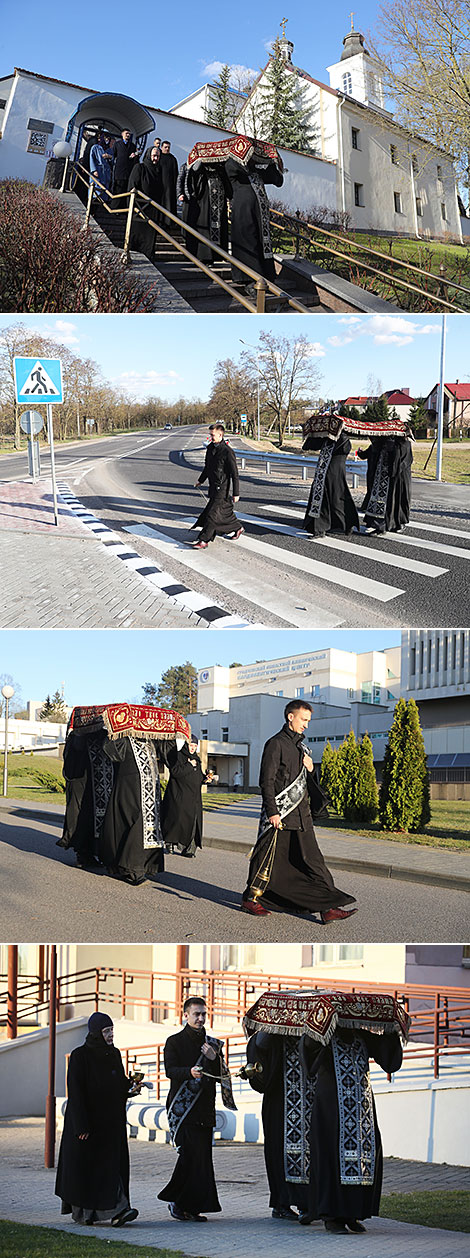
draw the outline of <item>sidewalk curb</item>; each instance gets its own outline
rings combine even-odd
[[[387,861],[373,861],[345,856],[336,856],[328,855],[327,862],[329,867],[344,869],[352,872],[401,881],[415,882],[440,888],[470,892],[470,877],[435,873],[410,867],[391,864]],[[15,815],[52,824],[58,821],[62,823],[65,809],[62,805],[41,807],[29,806],[27,802],[0,799],[0,822],[3,815]],[[203,843],[204,847],[240,853],[247,858],[253,847],[253,843],[245,841],[226,840],[206,835]]]

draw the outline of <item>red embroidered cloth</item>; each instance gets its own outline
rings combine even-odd
[[[112,738],[129,735],[159,739],[170,739],[180,735],[186,738],[190,737],[190,727],[186,719],[175,711],[144,705],[122,704],[100,705],[73,708],[70,720],[70,728],[76,732],[93,732],[104,727]]]
[[[328,437],[337,440],[343,430],[347,432],[349,436],[370,437],[407,436],[411,433],[407,422],[400,419],[383,422],[370,422],[363,420],[361,416],[356,420],[341,416],[337,413],[325,412],[327,413],[313,415],[307,419],[303,425],[304,439],[310,435],[317,437]]]
[[[410,1018],[401,1004],[391,995],[362,993],[286,991],[264,993],[248,1011],[243,1020],[243,1026],[247,1036],[259,1031],[279,1034],[300,1036],[306,1034],[324,1044],[328,1044],[337,1026],[361,1029],[379,1033],[397,1031],[405,1042],[409,1036]]]
[[[261,157],[273,161],[282,168],[282,162],[277,150],[272,144],[259,140],[255,140],[243,135],[237,135],[223,140],[200,142],[196,143],[187,158],[188,169],[197,161],[216,162],[225,162],[229,157],[233,158],[245,167],[252,156]]]

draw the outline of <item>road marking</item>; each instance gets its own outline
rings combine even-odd
[[[218,555],[211,547],[210,560],[205,551],[195,550],[151,526],[144,524],[138,524],[125,527],[126,531],[146,538],[149,543],[165,555],[171,556],[179,563],[253,603],[260,610],[269,610],[288,623],[302,628],[311,627],[313,623],[320,628],[337,627],[343,623],[340,617],[318,607],[318,594],[310,606],[297,607],[294,600],[277,589],[274,584],[262,581],[258,577],[249,575],[245,567],[239,572],[227,562],[227,552],[225,546],[223,553]],[[238,549],[244,539],[239,539],[234,545]],[[276,559],[279,565],[279,551],[275,551]],[[237,562],[236,551],[232,559]]]
[[[171,575],[154,565],[124,544],[121,538],[104,524],[91,512],[86,510],[65,482],[58,482],[59,496],[68,507],[97,537],[107,551],[125,563],[126,567],[133,571],[152,588],[156,587],[170,599],[189,611],[194,612],[210,627],[215,626],[219,628],[265,628],[261,625],[253,625],[245,619],[227,612],[213,603],[204,595],[191,590]]]
[[[393,543],[402,544],[431,551],[436,554],[448,555],[463,559],[470,559],[470,550],[463,547],[459,548],[445,543],[439,543],[428,539],[411,537],[408,533],[391,533],[390,538]]]
[[[407,570],[433,579],[446,573],[448,569],[424,562],[393,554],[393,552],[379,549],[369,544],[361,545],[339,537],[324,536],[314,539],[314,545],[340,551],[346,556],[351,555],[369,559],[374,559],[385,565]],[[261,516],[254,516],[238,515],[239,519],[268,530],[291,536],[307,539],[308,535],[304,530],[298,530],[290,526],[274,522]],[[427,544],[433,549],[432,543]]]
[[[320,561],[310,559],[304,555],[288,550],[282,550],[267,543],[245,535],[241,537],[237,543],[237,547],[247,549],[271,559],[278,565],[285,565],[335,585],[339,585],[344,589],[350,589],[382,602],[387,602],[399,596],[404,594],[404,590],[343,569],[338,569]]]

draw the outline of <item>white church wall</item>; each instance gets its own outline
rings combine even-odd
[[[58,140],[63,138],[67,123],[78,104],[89,90],[28,75],[24,75],[20,72],[13,81],[5,112],[0,145],[0,176],[26,179],[33,183],[42,183],[47,160],[53,155],[53,146]],[[35,154],[27,151],[32,133],[28,128],[28,121],[32,118],[47,122],[53,126],[53,131],[48,136],[44,154]]]

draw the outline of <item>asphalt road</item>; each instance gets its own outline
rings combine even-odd
[[[206,847],[191,863],[177,856],[166,858],[167,871],[156,880],[135,888],[109,878],[104,872],[93,873],[76,868],[74,855],[56,847],[63,821],[43,823],[8,814],[0,824],[1,912],[3,941],[140,942],[145,939],[163,942],[205,941],[320,942],[431,942],[466,941],[470,928],[470,896],[465,893],[335,870],[335,884],[357,897],[360,908],[352,918],[323,927],[318,919],[274,913],[258,920],[240,912],[240,897],[246,880],[247,858],[240,854]]]
[[[218,538],[205,552],[194,552],[188,544],[196,538],[190,527],[205,503],[201,491],[193,488],[203,461],[205,430],[183,428],[77,445],[57,452],[57,472],[83,504],[143,556],[163,566],[173,577],[227,610],[257,625],[306,627],[363,626],[460,626],[467,623],[470,586],[470,490],[414,481],[412,520],[404,534],[381,537],[326,538],[313,541],[300,529],[309,486],[289,473],[267,476],[262,468],[245,470],[241,476],[241,500],[237,510],[246,532],[237,543]],[[25,473],[25,456],[11,455],[0,459],[0,476],[9,480]],[[242,450],[241,440],[234,438],[234,449]],[[355,492],[358,505],[363,495],[361,490]]]

